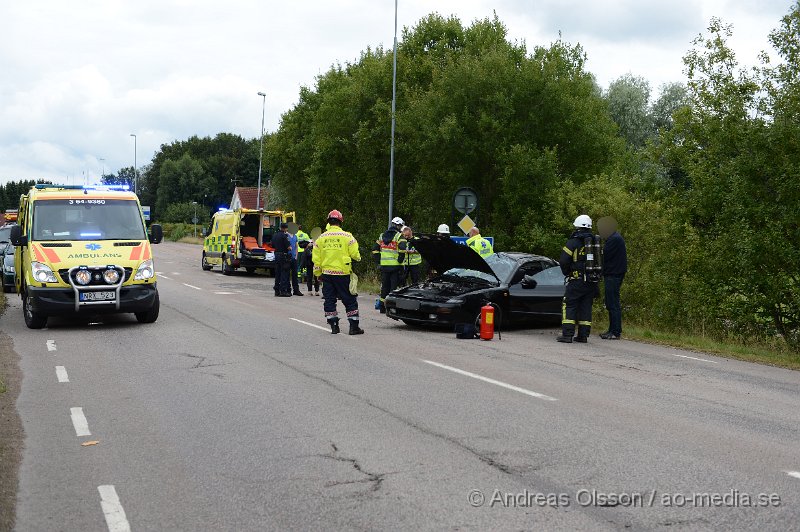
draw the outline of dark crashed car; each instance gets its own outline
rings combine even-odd
[[[479,324],[481,308],[488,302],[496,307],[495,322],[502,325],[525,322],[542,322],[557,324],[561,323],[562,301],[564,294],[564,277],[557,262],[547,257],[524,253],[510,252],[495,253],[485,260],[472,250],[447,238],[433,235],[422,235],[413,244],[434,271],[440,273],[425,281],[395,290],[387,296],[385,305],[389,317],[413,325],[453,326],[462,323]]]

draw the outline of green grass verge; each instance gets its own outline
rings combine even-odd
[[[667,346],[716,355],[728,358],[785,368],[795,370],[800,370],[800,353],[793,352],[787,347],[777,341],[774,345],[759,343],[747,345],[734,341],[727,341],[700,335],[663,331],[653,327],[635,324],[634,325],[623,322],[623,335],[625,339],[635,340],[647,343]],[[606,330],[607,321],[601,320],[595,320],[593,328],[598,331]]]

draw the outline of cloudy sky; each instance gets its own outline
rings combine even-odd
[[[262,103],[257,91],[266,91],[266,130],[275,131],[282,115],[296,102],[300,85],[309,85],[333,63],[354,60],[366,46],[392,46],[394,6],[393,0],[126,0],[34,0],[1,2],[0,21],[0,180],[45,178],[64,183],[96,182],[103,168],[109,173],[134,163],[133,132],[137,135],[137,165],[147,164],[161,143],[230,131],[252,139],[259,135]],[[409,26],[431,11],[456,15],[464,22],[491,16],[493,10],[508,27],[511,39],[544,46],[557,39],[560,31],[565,41],[582,43],[589,57],[588,66],[602,87],[628,72],[647,78],[654,89],[669,81],[684,81],[681,59],[693,38],[707,27],[709,19],[715,15],[734,25],[733,46],[742,64],[755,65],[757,52],[768,48],[767,34],[791,8],[791,0],[400,0],[399,26]]]

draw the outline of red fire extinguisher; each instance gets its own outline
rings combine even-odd
[[[480,339],[485,340],[492,340],[494,336],[494,321],[495,309],[491,304],[487,303],[481,308],[480,331]]]

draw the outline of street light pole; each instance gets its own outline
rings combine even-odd
[[[134,193],[136,194],[138,193],[137,189],[138,181],[137,158],[137,134],[130,134],[130,136],[134,138]]]
[[[197,224],[198,220],[197,215],[197,203],[196,201],[192,201],[192,203],[194,207],[194,216],[192,220],[193,221],[194,231],[194,237],[196,240],[197,234]]]
[[[257,94],[262,97],[262,116],[261,127],[260,148],[259,157],[258,180],[257,196],[256,209],[260,209],[261,189],[261,177],[262,169],[263,149],[264,127],[265,99],[266,94],[263,92],[258,92]]]
[[[389,225],[393,217],[394,185],[394,162],[395,140],[396,114],[396,89],[397,67],[397,20],[398,0],[395,0],[394,40],[393,53],[393,73],[392,90],[391,121],[391,134],[390,157],[389,190]]]
[[[103,158],[99,158],[99,162],[100,161],[102,166],[101,175],[101,181],[103,180],[104,174],[104,163],[105,159]]]

